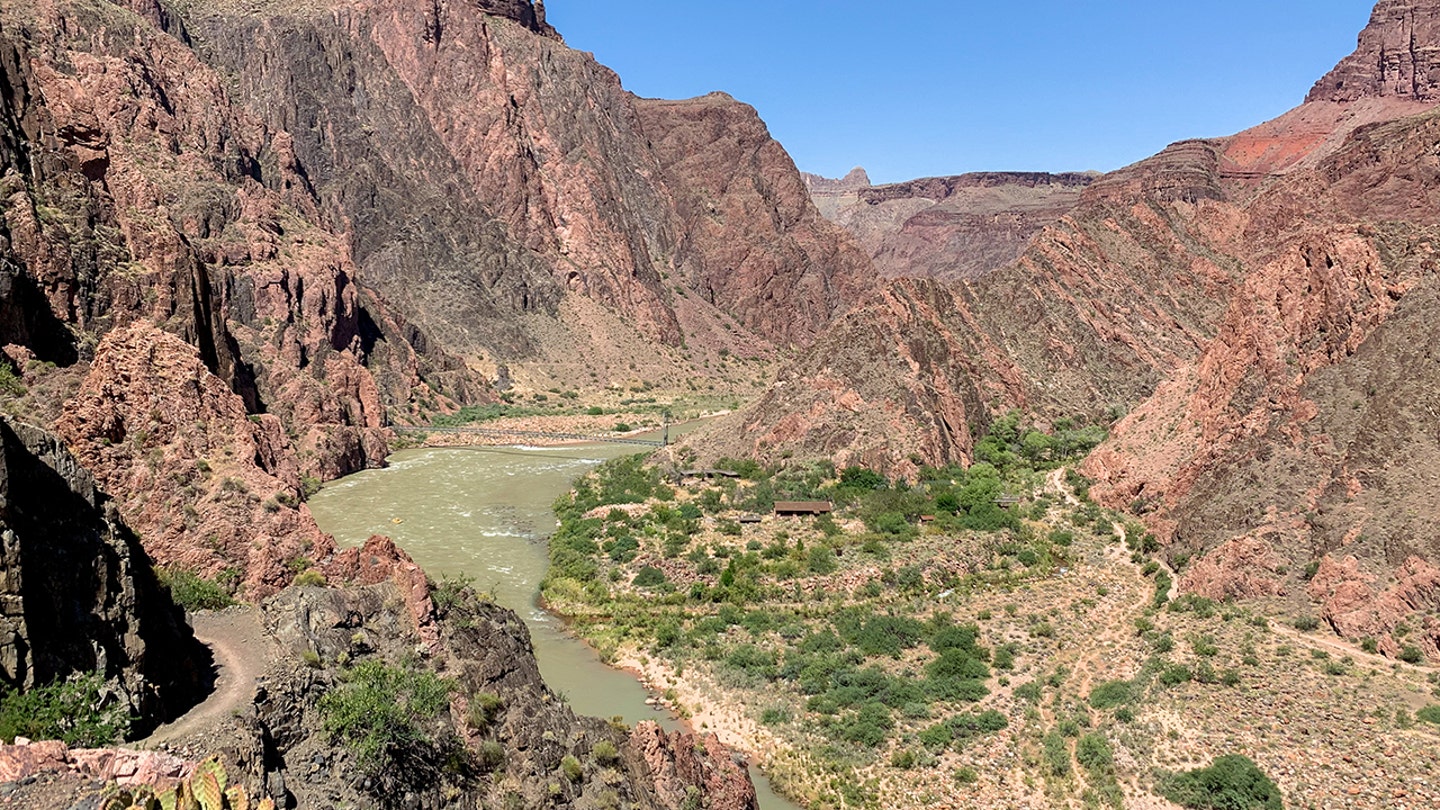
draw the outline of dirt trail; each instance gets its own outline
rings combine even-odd
[[[136,747],[146,748],[178,740],[212,728],[234,713],[242,711],[252,700],[257,679],[263,674],[272,656],[268,654],[268,644],[261,629],[258,612],[253,606],[192,614],[190,618],[196,637],[210,648],[215,660],[216,679],[214,690],[207,699],[180,718],[159,728],[149,737],[136,743]]]
[[[1429,674],[1440,672],[1440,668],[1434,666],[1411,664],[1377,654],[1367,653],[1358,646],[1335,636],[1315,636],[1282,623],[1280,619],[1272,617],[1270,627],[1272,631],[1296,641],[1306,647],[1349,656],[1357,661],[1386,668],[1397,666],[1410,671]]]

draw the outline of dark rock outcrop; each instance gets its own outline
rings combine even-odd
[[[343,589],[291,588],[265,604],[262,616],[276,659],[256,693],[253,714],[230,722],[235,730],[227,754],[256,786],[306,807],[349,801],[359,806],[403,803],[409,795],[422,807],[445,808],[500,804],[586,808],[608,804],[670,810],[694,805],[751,810],[755,792],[746,772],[715,739],[681,735],[650,737],[640,728],[632,735],[606,721],[578,716],[542,682],[525,625],[515,613],[478,600],[467,590],[450,593],[428,622],[439,631],[439,643],[429,647],[398,604],[403,595],[393,582]],[[452,739],[474,758],[487,748],[493,753],[464,767],[453,749],[416,747],[405,764],[371,780],[358,769],[353,754],[326,737],[316,698],[339,686],[345,667],[365,660],[430,670],[454,680],[452,703],[428,730],[437,739]]]
[[[0,599],[0,677],[8,689],[24,689],[61,680],[75,673],[103,672],[136,719],[134,730],[140,734],[188,709],[205,693],[209,655],[190,632],[183,614],[157,580],[149,559],[118,515],[115,504],[97,490],[94,480],[56,438],[38,429],[0,417]]]

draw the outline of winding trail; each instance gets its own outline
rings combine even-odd
[[[260,623],[257,608],[244,607],[215,612],[203,612],[190,615],[196,638],[212,650],[216,678],[213,691],[205,700],[183,716],[158,728],[148,737],[136,743],[136,747],[150,748],[212,729],[233,714],[243,711],[252,701],[257,681],[267,667],[271,657]]]

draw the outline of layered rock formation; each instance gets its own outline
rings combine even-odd
[[[1440,513],[1424,500],[1440,454],[1440,438],[1433,430],[1437,366],[1427,353],[1438,337],[1427,316],[1440,292],[1435,273],[1439,179],[1430,149],[1440,136],[1424,65],[1440,44],[1435,3],[1380,3],[1358,50],[1296,111],[1233,138],[1185,142],[1087,185],[1077,206],[1035,235],[1016,262],[960,284],[893,283],[875,303],[850,313],[751,411],[723,445],[773,458],[828,454],[909,474],[917,465],[968,459],[971,437],[999,412],[1019,407],[1042,421],[1066,415],[1096,420],[1129,411],[1085,466],[1108,505],[1140,511],[1176,561],[1194,560],[1183,585],[1216,597],[1284,599],[1300,610],[1307,595],[1337,630],[1397,649],[1396,628],[1432,656],[1440,652],[1440,632],[1428,614],[1436,593],[1425,562],[1440,559]],[[1308,588],[1300,575],[1315,564],[1332,573]],[[1416,79],[1396,84],[1396,65]],[[1403,57],[1392,56],[1397,40],[1408,43]]]
[[[1333,70],[1318,81],[1306,101],[1351,102],[1367,98],[1395,97],[1426,101],[1440,100],[1440,39],[1440,5],[1430,0],[1380,0],[1375,7],[1368,25],[1360,34],[1356,52],[1344,60]]]
[[[990,172],[928,179],[873,187],[860,169],[840,181],[810,176],[806,180],[812,196],[825,216],[853,233],[882,276],[894,278],[932,278],[950,280],[973,279],[1016,260],[1032,237],[1078,204],[1083,191],[1096,176],[1082,173],[1059,174]]]
[[[569,50],[544,20],[543,5],[522,0],[465,3],[393,0],[249,3],[61,2],[0,7],[0,197],[0,359],[20,377],[11,410],[60,427],[163,563],[240,579],[252,595],[274,592],[306,561],[318,561],[331,551],[298,503],[316,482],[384,462],[387,425],[493,399],[481,371],[576,385],[600,384],[681,380],[723,351],[748,358],[811,341],[829,319],[861,295],[868,264],[847,236],[818,216],[793,165],[750,108],[721,95],[675,103],[636,100],[593,57]],[[578,359],[576,345],[611,347]]]
[[[248,415],[242,399],[206,368],[195,348],[176,337],[143,322],[111,332],[100,344],[83,385],[58,422],[57,429],[86,468],[95,470],[105,490],[116,494],[121,512],[143,537],[148,552],[159,564],[192,571],[203,576],[242,583],[248,595],[264,596],[288,585],[295,574],[334,552],[334,540],[321,533],[301,500],[302,481],[299,457],[283,422],[276,415]]]
[[[140,734],[196,704],[207,685],[208,655],[194,637],[182,614],[156,579],[149,560],[132,532],[122,522],[113,503],[96,489],[94,480],[58,440],[38,429],[0,418],[0,605],[0,678],[7,689],[27,689],[83,673],[99,672],[108,679]]]

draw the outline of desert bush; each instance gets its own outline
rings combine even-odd
[[[827,575],[835,572],[838,568],[837,558],[833,550],[824,546],[818,546],[813,548],[808,552],[807,567],[810,573],[818,575]]]
[[[600,740],[591,749],[592,756],[596,762],[603,765],[607,765],[615,762],[618,758],[618,750],[616,746],[608,740]]]
[[[1064,736],[1056,731],[1050,731],[1042,740],[1043,756],[1049,775],[1057,777],[1067,777],[1071,771],[1071,756]]]
[[[132,719],[123,708],[108,698],[103,673],[94,672],[34,688],[24,692],[8,691],[0,698],[0,739],[10,745],[17,735],[36,740],[60,740],[71,746],[92,748],[111,745],[122,739],[129,730]]]
[[[319,704],[325,732],[354,753],[362,768],[373,773],[383,770],[413,749],[431,747],[436,740],[428,727],[448,705],[454,684],[430,671],[389,666],[380,661],[365,661],[342,673],[340,685],[323,696]]]
[[[632,584],[637,587],[656,587],[665,584],[667,581],[665,574],[659,569],[652,566],[644,566],[636,575],[632,580]]]
[[[1173,802],[1191,810],[1283,810],[1282,798],[1278,786],[1248,758],[1242,755],[1226,755],[1217,758],[1209,767],[1169,776],[1162,779],[1158,787],[1161,795]]]
[[[1103,771],[1111,767],[1114,762],[1114,755],[1112,747],[1104,734],[1099,732],[1092,732],[1081,737],[1077,743],[1076,750],[1076,759],[1082,767],[1091,772]]]
[[[1134,699],[1136,689],[1130,681],[1117,680],[1103,683],[1098,685],[1093,688],[1088,699],[1089,704],[1096,709],[1113,709],[1129,703]]]
[[[192,572],[179,569],[157,568],[156,574],[161,583],[169,590],[173,600],[187,611],[208,610],[219,610],[237,604],[228,591],[214,582],[200,577]]]

